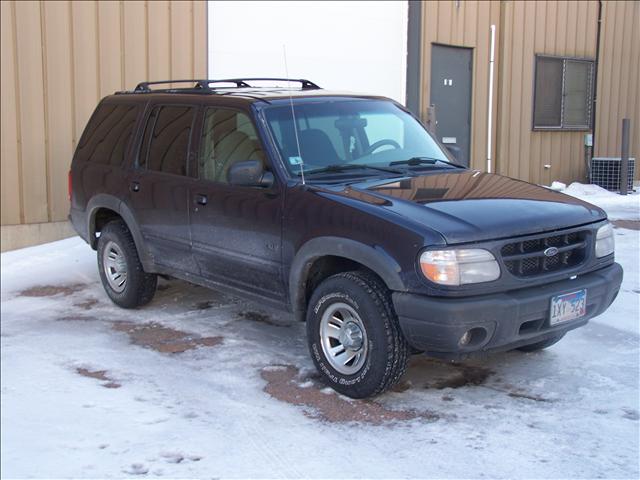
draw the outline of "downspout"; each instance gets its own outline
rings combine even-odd
[[[423,39],[422,24],[422,1],[410,0],[408,3],[407,48],[406,79],[406,100],[405,105],[418,118],[422,117],[421,107],[422,97],[421,99],[422,83],[421,73],[422,63],[422,43]]]
[[[490,50],[489,73],[488,111],[487,126],[487,172],[491,174],[492,168],[492,131],[493,109],[493,95],[494,73],[495,47],[495,35],[496,29],[495,25],[491,25],[490,30]]]
[[[594,79],[593,86],[594,90],[593,95],[592,120],[592,148],[591,152],[592,156],[595,154],[596,142],[596,119],[597,95],[599,56],[601,35],[602,15],[602,8],[603,4],[602,0],[598,0],[597,32],[596,39],[596,52],[594,66]]]

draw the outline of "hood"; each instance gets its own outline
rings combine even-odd
[[[602,209],[578,199],[540,186],[498,175],[471,170],[435,173],[417,177],[355,184],[345,187],[341,194],[380,206],[438,232],[451,244],[496,239],[549,231],[586,224],[606,219],[606,214]]]

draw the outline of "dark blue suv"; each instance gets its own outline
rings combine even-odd
[[[406,108],[387,98],[324,91],[308,80],[236,79],[141,83],[133,92],[119,92],[102,100],[87,125],[74,156],[70,175],[71,219],[79,235],[97,250],[99,271],[107,294],[119,306],[132,309],[150,302],[154,294],[158,274],[169,275],[290,311],[306,324],[311,357],[328,384],[341,393],[358,398],[379,394],[392,386],[404,372],[409,354],[419,352],[447,359],[458,359],[479,353],[515,349],[530,351],[548,347],[604,310],[613,302],[622,281],[622,268],[614,262],[614,235],[603,210],[582,201],[529,183],[461,167]]]

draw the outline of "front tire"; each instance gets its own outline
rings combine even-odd
[[[107,294],[114,303],[124,308],[135,308],[149,303],[155,294],[157,283],[157,275],[144,272],[132,235],[122,220],[114,220],[104,226],[99,237],[97,247],[98,268],[103,286]]]
[[[541,350],[550,347],[558,342],[564,337],[565,333],[561,333],[563,334],[556,335],[542,341],[528,345],[525,345],[516,349],[524,352],[533,352]]]
[[[389,290],[378,278],[367,272],[356,271],[337,274],[326,279],[314,290],[309,303],[306,320],[308,345],[314,364],[325,380],[334,390],[352,398],[364,398],[380,394],[393,386],[404,373],[410,353],[409,347],[400,329],[397,317],[394,311]]]

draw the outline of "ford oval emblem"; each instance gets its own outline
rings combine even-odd
[[[546,249],[543,252],[546,257],[552,257],[558,254],[559,251],[558,248],[554,247],[550,247]]]

